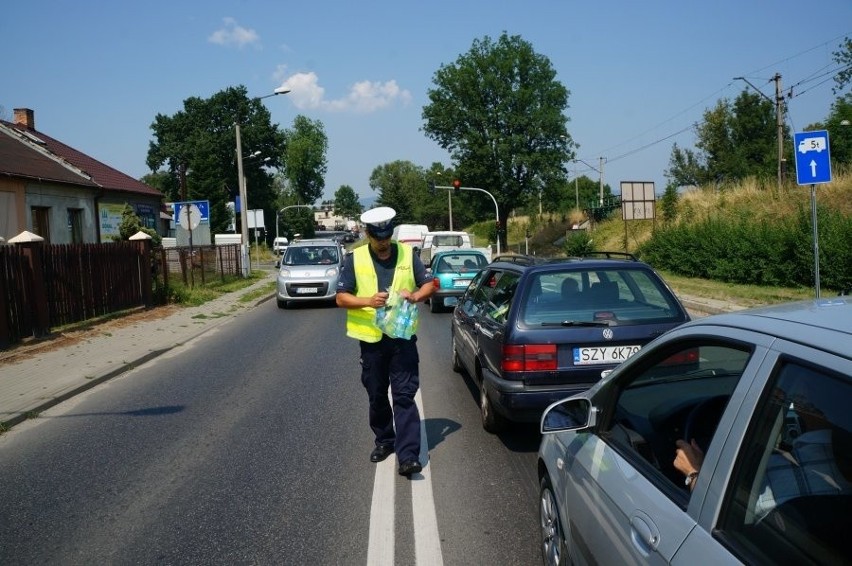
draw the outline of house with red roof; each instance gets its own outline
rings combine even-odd
[[[146,226],[165,236],[170,218],[163,211],[163,193],[36,129],[33,109],[16,108],[13,122],[0,120],[0,238],[7,240],[26,230],[44,238],[46,242],[56,244],[110,242],[117,235],[122,212],[128,203]]]

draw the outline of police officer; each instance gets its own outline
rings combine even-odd
[[[409,245],[391,240],[395,211],[389,207],[378,207],[365,212],[360,216],[368,238],[368,245],[358,247],[345,260],[338,283],[336,301],[339,307],[347,308],[347,335],[360,341],[361,380],[369,397],[369,424],[375,435],[375,447],[370,456],[371,463],[381,462],[396,450],[400,475],[409,476],[422,470],[420,459],[420,415],[414,399],[419,387],[418,353],[415,334],[410,339],[394,338],[382,333],[375,323],[376,308],[385,307],[390,291],[397,291],[402,298],[412,303],[423,301],[433,293],[434,288],[422,262]],[[393,402],[392,406],[388,399],[389,386]]]

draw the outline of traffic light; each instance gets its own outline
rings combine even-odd
[[[496,220],[496,231],[499,235],[501,228],[501,222],[498,220]]]
[[[452,184],[455,192],[458,193],[459,190],[461,186],[461,181],[457,179],[455,179]]]
[[[436,192],[436,188],[435,183],[434,181],[430,181],[428,184],[429,193],[434,196]]]

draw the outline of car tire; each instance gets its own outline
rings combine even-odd
[[[463,369],[460,358],[459,357],[455,335],[453,333],[452,338],[452,370],[457,373],[462,373]]]
[[[441,306],[440,305],[444,302],[440,299],[436,300],[435,298],[430,298],[430,312],[433,313],[437,313],[442,311],[443,310]]]
[[[540,516],[541,545],[543,564],[547,566],[559,566],[572,563],[567,551],[566,534],[561,524],[556,496],[550,478],[546,475],[541,479],[540,486],[539,508]]]
[[[508,422],[504,417],[496,412],[493,405],[488,396],[484,383],[480,381],[480,408],[482,425],[485,430],[490,433],[498,433],[503,431],[507,428]]]
[[[288,301],[280,299],[277,299],[277,304],[278,308],[282,309],[286,309],[288,305]]]

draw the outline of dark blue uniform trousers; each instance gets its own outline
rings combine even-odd
[[[375,445],[394,445],[399,462],[419,461],[421,436],[420,431],[420,415],[414,398],[419,387],[419,359],[416,343],[416,335],[409,340],[393,338],[383,335],[381,341],[374,343],[360,342],[361,351],[362,383],[367,391],[369,399],[369,424],[375,435]],[[392,408],[388,398],[389,386],[393,403]]]

